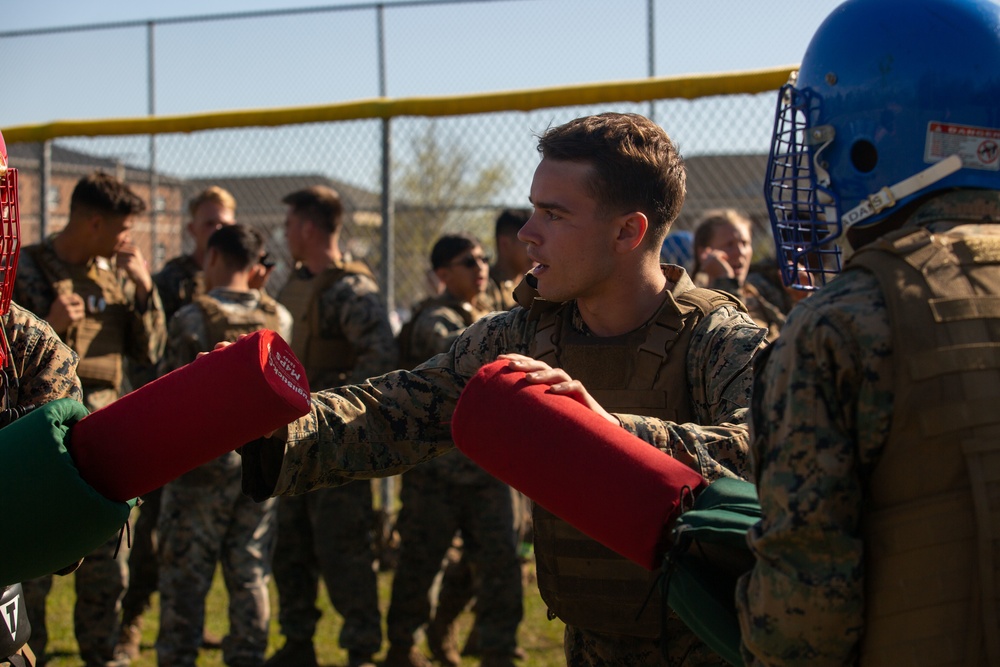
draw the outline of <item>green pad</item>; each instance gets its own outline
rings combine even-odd
[[[79,560],[112,537],[125,523],[135,501],[115,502],[106,499],[82,479],[66,447],[71,426],[89,413],[83,405],[71,399],[59,399],[34,410],[0,430],[0,469],[3,473],[3,482],[0,486],[0,507],[4,508],[3,534],[5,547],[0,562],[0,585],[7,585],[55,572]]]
[[[755,558],[746,543],[746,532],[762,518],[755,485],[741,480],[722,478],[713,482],[699,494],[692,508],[679,517],[674,528],[674,545],[665,557],[664,576],[667,603],[699,638],[731,664],[738,666],[743,664],[740,652],[740,631],[735,605],[735,587],[737,579],[752,567]]]

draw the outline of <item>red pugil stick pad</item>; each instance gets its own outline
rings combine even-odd
[[[194,468],[269,433],[307,413],[310,408],[309,387],[302,365],[285,341],[273,331],[262,330],[241,338],[238,342],[198,358],[191,363],[149,383],[80,420],[70,431],[69,450],[83,478],[110,500],[123,501],[146,494]]]
[[[664,539],[681,510],[682,496],[695,495],[707,482],[699,473],[605,419],[571,397],[547,393],[548,386],[529,383],[522,372],[510,370],[507,361],[500,360],[484,366],[468,383],[458,401],[451,423],[453,439],[458,448],[491,474],[520,491],[585,534],[649,570],[659,568],[668,542]]]

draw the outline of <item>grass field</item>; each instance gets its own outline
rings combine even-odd
[[[553,667],[565,665],[562,649],[563,624],[558,620],[547,621],[545,608],[533,582],[525,586],[525,615],[519,631],[519,643],[528,655],[524,667]],[[73,574],[66,577],[55,577],[51,594],[48,600],[49,654],[49,667],[77,667],[81,665],[72,628],[72,613],[75,596],[73,588]],[[325,591],[320,591],[319,602],[323,613],[314,642],[321,667],[346,665],[348,655],[336,645],[342,619],[331,608]],[[222,637],[228,628],[225,610],[227,597],[218,572],[207,603],[207,625],[209,630]],[[154,600],[154,606],[145,618],[141,658],[133,663],[134,667],[156,667],[156,658],[153,646],[158,628],[157,608]],[[272,581],[272,618],[268,656],[284,644],[276,620],[277,600]],[[379,597],[384,621],[388,605],[392,577],[391,573],[379,574]],[[222,667],[221,650],[202,650],[198,662],[198,667]],[[467,611],[459,618],[460,638],[463,642],[473,618]],[[478,659],[465,658],[462,665],[478,665]],[[377,657],[382,658],[388,647],[384,642],[382,651]]]

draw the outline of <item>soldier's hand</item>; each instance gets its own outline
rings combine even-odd
[[[699,259],[699,270],[705,273],[709,278],[713,280],[721,278],[735,278],[735,273],[728,261],[724,252],[720,250],[706,249],[701,253]]]
[[[136,286],[137,290],[137,299],[141,301],[152,291],[153,283],[146,261],[140,249],[130,241],[125,241],[119,245],[116,251],[116,266],[123,271]]]
[[[77,293],[57,295],[50,308],[49,314],[45,318],[57,333],[65,334],[71,324],[84,318],[86,314],[84,299]]]
[[[525,373],[525,379],[529,382],[536,384],[548,384],[550,393],[570,396],[610,422],[616,425],[621,425],[620,420],[605,410],[589,393],[581,381],[572,379],[565,370],[551,367],[544,362],[525,356],[517,354],[501,354],[498,359],[509,361],[509,369]]]

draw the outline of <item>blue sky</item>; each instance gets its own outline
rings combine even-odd
[[[170,23],[158,26],[155,35],[156,80],[155,109],[161,115],[239,108],[288,106],[362,99],[379,95],[374,15],[359,2],[329,1],[297,5],[277,0],[174,0],[170,3],[132,0],[31,0],[6,6],[0,32],[314,6],[344,6],[358,9],[313,15],[224,22]],[[390,0],[385,14],[387,94],[392,97],[470,93],[645,77],[648,72],[645,0],[519,0],[393,7]],[[0,38],[0,57],[11,103],[0,110],[0,127],[61,119],[140,116],[148,113],[146,31],[142,28],[64,33],[49,36]],[[840,0],[655,0],[655,58],[657,75],[726,71],[797,63],[813,31]]]

